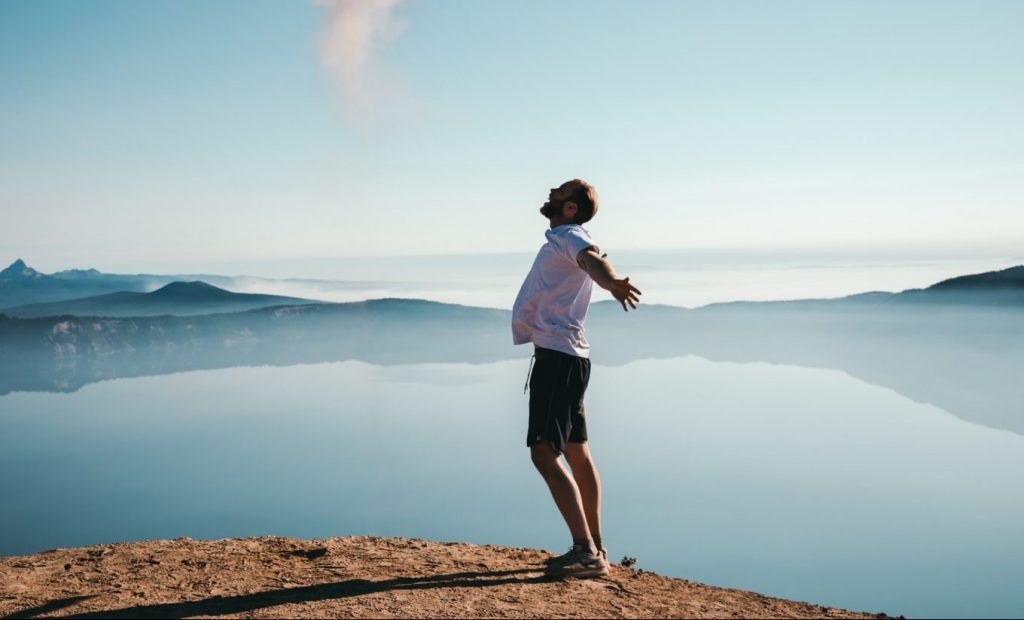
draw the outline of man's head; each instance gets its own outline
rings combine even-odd
[[[596,190],[589,184],[579,179],[572,179],[555,188],[550,190],[548,200],[540,209],[540,213],[549,219],[553,228],[559,225],[574,223],[582,224],[591,220],[598,211],[598,202]]]

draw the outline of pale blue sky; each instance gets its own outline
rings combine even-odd
[[[392,11],[405,28],[380,42],[363,101],[344,99],[317,54],[329,20],[326,8],[298,1],[64,2],[0,2],[0,244],[3,264],[19,256],[44,271],[68,268],[198,270],[224,262],[357,256],[536,251],[546,223],[537,212],[550,187],[575,175],[593,182],[601,195],[602,211],[588,227],[605,249],[709,248],[894,251],[1009,252],[1024,246],[1024,2],[816,2],[658,2],[407,0]]]

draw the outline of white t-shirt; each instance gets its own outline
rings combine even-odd
[[[512,319],[513,344],[517,345],[532,342],[541,347],[553,349],[581,357],[589,357],[589,345],[585,337],[583,326],[591,296],[593,280],[577,263],[576,258],[580,251],[592,246],[599,252],[588,231],[578,224],[564,224],[546,231],[547,242],[541,247],[521,287],[513,306]]]

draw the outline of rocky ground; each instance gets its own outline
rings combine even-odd
[[[0,557],[0,616],[8,618],[73,615],[79,617],[128,618],[239,617],[253,618],[406,617],[658,617],[862,618],[875,616],[710,586],[616,565],[607,578],[557,580],[543,576],[543,560],[551,554],[540,550],[410,539],[354,536],[312,541],[274,537],[203,541],[184,539],[124,543],[45,551],[30,556]]]

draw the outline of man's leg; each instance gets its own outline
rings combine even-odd
[[[590,534],[597,544],[601,540],[600,512],[601,490],[601,485],[599,476],[590,454],[587,442],[567,442],[564,448],[566,458],[572,470],[572,474],[579,492]]]
[[[563,466],[555,449],[547,441],[531,446],[531,456],[533,463],[548,485],[551,493],[556,504],[570,530],[572,536],[575,541],[591,540],[591,537],[581,499],[580,492],[575,483]]]

